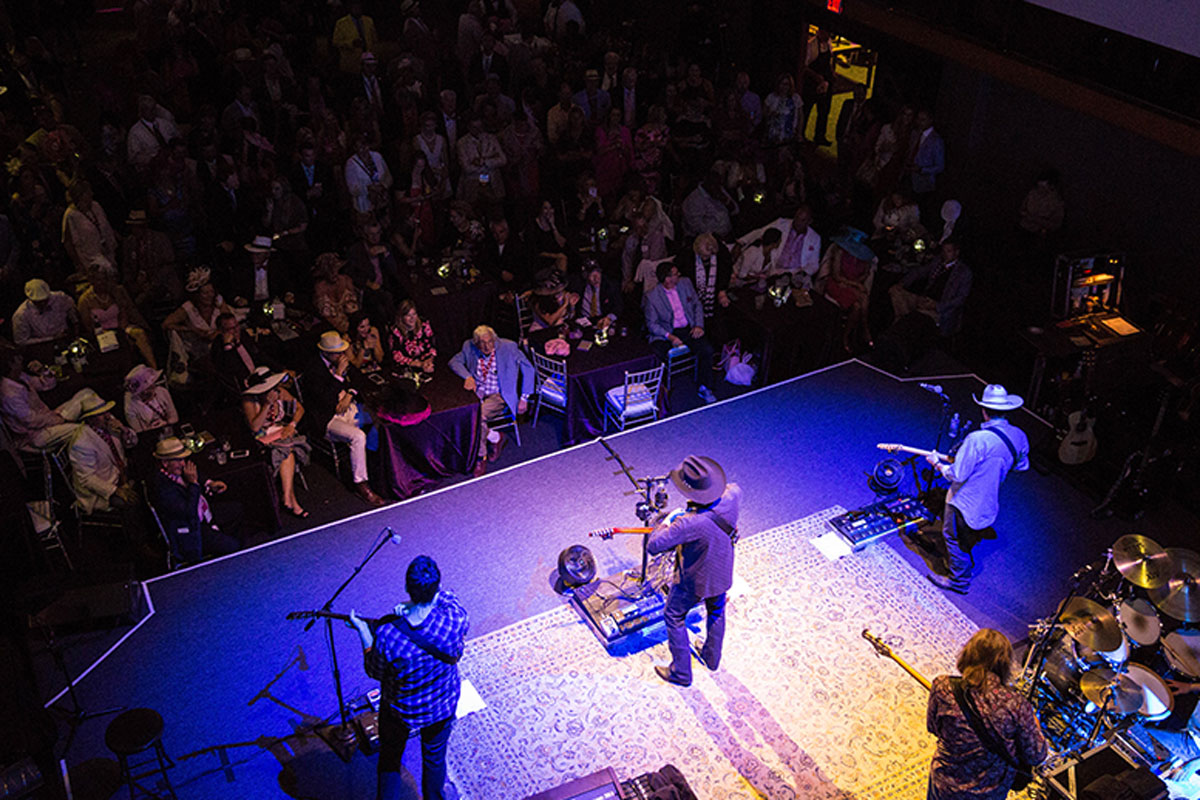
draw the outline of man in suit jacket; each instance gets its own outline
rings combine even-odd
[[[513,234],[507,219],[502,216],[498,216],[489,222],[490,235],[484,245],[481,267],[499,286],[501,295],[509,295],[525,290],[529,286],[531,279],[530,271],[533,260],[525,244],[519,236]]]
[[[488,75],[495,74],[500,78],[500,86],[509,86],[509,68],[507,58],[495,50],[496,44],[495,35],[489,30],[485,30],[480,41],[480,49],[473,55],[468,67],[468,83],[477,92],[481,90],[484,82]]]
[[[212,340],[211,355],[216,374],[240,392],[247,378],[257,367],[266,366],[273,372],[284,371],[282,365],[266,353],[254,339],[243,335],[242,325],[233,313],[221,313],[216,320],[218,335]]]
[[[104,401],[96,395],[85,399],[81,407],[77,429],[67,448],[72,469],[73,487],[78,507],[86,513],[131,508],[137,503],[137,494],[129,477],[123,438],[128,430],[110,414],[115,404],[111,401]]]
[[[479,444],[480,456],[475,471],[476,476],[482,475],[486,469],[486,461],[498,458],[505,439],[500,431],[490,429],[488,423],[508,410],[515,416],[525,413],[529,396],[533,389],[536,374],[532,364],[514,341],[499,338],[491,327],[481,324],[473,333],[472,339],[464,342],[462,349],[451,358],[450,369],[464,379],[464,388],[475,393],[480,399],[482,408]]]
[[[723,468],[711,458],[688,455],[669,476],[687,501],[687,510],[658,525],[650,536],[647,546],[650,553],[662,553],[679,545],[682,563],[680,581],[670,589],[664,612],[672,661],[671,666],[656,666],[656,673],[665,681],[686,687],[692,682],[691,659],[693,653],[711,671],[719,667],[725,630],[725,595],[732,585],[735,541],[742,491],[736,483],[727,483]],[[690,650],[686,622],[688,611],[702,600],[706,606],[706,638]]]
[[[609,93],[600,88],[600,72],[595,69],[588,69],[585,74],[585,88],[574,95],[573,100],[584,112],[587,121],[590,125],[597,126],[603,124],[611,107],[611,99]]]
[[[219,501],[214,498],[227,490],[227,485],[221,481],[210,480],[200,481],[196,464],[191,459],[191,454],[178,437],[167,437],[156,444],[154,455],[159,467],[146,480],[151,502],[168,539],[174,560],[178,562],[192,562],[208,557],[237,552],[242,518],[242,504],[232,501]]]
[[[287,177],[295,194],[304,202],[309,211],[309,223],[306,233],[310,248],[315,252],[325,252],[331,249],[330,245],[336,223],[337,207],[336,183],[331,168],[327,163],[318,161],[315,146],[305,143],[299,150],[299,161],[287,171]]]
[[[961,329],[963,318],[963,309],[970,291],[973,277],[970,268],[960,258],[960,248],[954,240],[948,240],[942,244],[940,255],[906,274],[900,283],[889,289],[896,321],[914,311],[930,317],[937,325],[939,334],[945,337],[953,336]]]
[[[383,505],[385,501],[370,488],[367,461],[367,436],[362,428],[370,424],[370,419],[357,403],[357,391],[354,385],[361,377],[356,368],[350,363],[348,353],[351,345],[336,331],[328,331],[321,335],[318,344],[318,356],[303,373],[302,379],[306,412],[304,418],[311,426],[312,435],[325,437],[334,442],[349,444],[352,476],[355,492],[366,502],[374,506]]]
[[[657,285],[647,294],[643,303],[646,323],[650,336],[650,344],[664,364],[671,349],[684,345],[697,357],[695,375],[699,395],[707,404],[716,400],[708,385],[712,370],[713,347],[705,335],[704,322],[704,308],[692,282],[680,276],[680,271],[673,261],[662,261],[656,269]]]
[[[944,143],[941,136],[934,130],[932,114],[927,110],[920,110],[916,116],[916,129],[913,134],[912,159],[909,169],[911,174],[911,184],[914,195],[918,195],[918,200],[933,193],[936,187],[936,177],[944,171],[945,163]]]
[[[602,328],[607,328],[619,318],[623,310],[623,299],[620,285],[606,276],[599,261],[590,258],[586,264],[584,272],[572,279],[570,290],[580,296],[579,312],[592,320],[594,324]]]

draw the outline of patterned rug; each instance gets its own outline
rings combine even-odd
[[[825,520],[844,511],[836,507],[740,541],[735,569],[743,591],[730,595],[724,658],[719,671],[711,674],[695,663],[694,684],[686,689],[666,685],[653,673],[653,665],[670,660],[664,633],[652,648],[621,658],[610,656],[568,605],[470,641],[462,669],[487,703],[487,708],[460,720],[450,747],[450,770],[462,796],[471,800],[517,800],[611,765],[622,780],[673,763],[682,771],[701,800],[820,798],[922,800],[933,739],[924,731],[925,690],[892,661],[879,658],[860,634],[865,627],[885,639],[900,656],[928,677],[950,670],[955,654],[976,627],[889,547],[878,544],[834,562],[826,561],[809,540],[828,531]]]

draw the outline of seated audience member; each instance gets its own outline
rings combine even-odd
[[[253,335],[247,335],[243,325],[232,312],[219,314],[216,323],[218,334],[211,343],[211,357],[216,373],[238,387],[243,386],[247,377],[258,368],[266,367],[273,372],[283,371],[279,363],[266,352]]]
[[[373,507],[383,505],[385,501],[370,488],[367,461],[367,436],[363,429],[371,424],[370,418],[357,401],[357,392],[351,381],[359,373],[351,365],[349,357],[350,344],[336,331],[328,331],[321,335],[318,345],[318,356],[303,374],[304,388],[313,431],[325,435],[330,441],[347,443],[350,449],[352,478],[356,494]]]
[[[95,397],[85,400],[80,409],[79,423],[67,449],[72,469],[72,483],[78,507],[85,513],[132,508],[138,501],[137,491],[128,471],[125,446],[135,444],[137,436],[114,418],[111,412],[116,403]]]
[[[540,260],[552,259],[559,265],[559,270],[565,272],[567,265],[566,247],[567,243],[566,236],[559,231],[555,206],[551,200],[545,199],[541,204],[538,215],[533,219],[526,232],[525,241],[531,253]]]
[[[157,368],[157,362],[148,335],[146,322],[123,287],[116,282],[117,277],[113,266],[101,257],[88,269],[90,287],[80,296],[77,308],[83,330],[106,331],[122,330],[136,346],[146,363],[152,368]]]
[[[200,360],[209,355],[213,340],[218,337],[217,318],[224,314],[232,315],[233,311],[216,291],[210,280],[210,270],[206,267],[198,267],[189,272],[185,286],[187,298],[180,308],[170,314],[163,322],[163,327],[168,335],[172,349],[184,359],[185,364],[192,359]],[[168,376],[173,381],[175,376]]]
[[[705,335],[703,306],[692,282],[680,276],[680,271],[673,261],[662,261],[656,269],[657,285],[646,295],[643,305],[652,348],[665,364],[670,349],[684,344],[696,357],[695,375],[699,395],[707,404],[716,400],[708,385],[712,371],[713,348]]]
[[[730,301],[727,293],[732,277],[732,258],[730,252],[710,233],[702,233],[696,237],[691,246],[680,253],[676,260],[682,276],[690,280],[695,288],[704,310],[704,327],[708,330],[710,339],[721,343],[724,337],[716,336],[714,320],[721,315],[721,309],[728,307]]]
[[[623,310],[623,300],[620,287],[605,275],[601,263],[594,259],[588,259],[584,270],[573,289],[573,293],[580,297],[578,308],[580,314],[589,318],[593,323],[601,328],[607,328],[619,318]]]
[[[915,230],[920,223],[920,214],[918,205],[902,192],[896,191],[885,196],[880,202],[873,219],[874,230],[872,237],[878,239],[885,239],[896,241],[903,239],[905,235]]]
[[[14,343],[20,346],[50,341],[75,335],[78,325],[78,316],[75,304],[66,293],[51,290],[46,281],[36,278],[28,281],[24,287],[25,301],[14,311],[12,322]]]
[[[432,373],[437,352],[431,327],[429,322],[420,318],[413,300],[407,299],[400,303],[397,309],[394,322],[389,331],[389,343],[388,347],[393,370],[418,369],[426,373]]]
[[[869,348],[873,346],[868,325],[868,303],[877,260],[874,253],[866,243],[866,233],[849,227],[842,230],[833,240],[825,255],[821,272],[824,277],[824,294],[847,313],[843,334],[842,347],[850,353],[859,345]]]
[[[725,189],[722,177],[718,172],[710,170],[692,192],[684,199],[681,210],[683,235],[693,237],[705,232],[711,232],[720,237],[727,237],[732,229],[732,217],[739,213],[738,205]]]
[[[567,285],[557,270],[553,268],[541,270],[535,280],[535,285],[530,296],[532,316],[529,330],[533,331],[556,327],[565,322],[569,322],[576,317],[576,306],[579,300],[579,294],[567,290]]]
[[[820,268],[822,251],[822,240],[820,235],[812,226],[812,210],[807,204],[801,204],[796,210],[791,220],[780,218],[766,226],[746,234],[738,240],[743,249],[771,228],[779,229],[782,237],[780,248],[773,261],[774,266],[768,275],[780,275],[786,273],[800,277],[802,288],[810,288]]]
[[[283,506],[294,516],[301,518],[308,517],[308,512],[301,507],[295,496],[294,481],[297,464],[308,465],[311,446],[304,435],[297,433],[298,424],[304,415],[304,408],[284,385],[288,376],[283,372],[272,373],[261,367],[248,378],[242,394],[242,407],[247,423],[257,442],[265,447],[269,455],[273,472],[279,476],[282,492]]]
[[[93,389],[81,389],[69,400],[51,410],[38,395],[39,390],[48,390],[55,385],[54,376],[37,362],[31,363],[27,371],[24,357],[19,350],[0,344],[0,365],[4,370],[0,383],[0,415],[15,440],[13,444],[18,448],[30,450],[53,448],[67,441],[74,434],[79,416],[84,405],[95,406],[102,402]]]
[[[241,528],[242,508],[240,503],[215,499],[228,489],[223,481],[207,480],[201,481],[196,463],[191,459],[191,452],[178,437],[168,437],[158,441],[153,452],[159,466],[146,480],[150,499],[169,540],[174,559],[182,563],[236,552]]]
[[[450,359],[450,368],[464,380],[464,388],[475,393],[481,400],[480,457],[475,470],[476,477],[485,473],[487,460],[494,461],[499,455],[504,443],[503,432],[489,428],[489,424],[508,411],[515,417],[526,412],[528,398],[535,383],[535,372],[532,364],[515,342],[498,337],[490,326],[482,325],[475,329],[472,338],[464,343],[462,349]]]
[[[383,346],[378,328],[372,324],[370,316],[364,311],[360,310],[351,315],[349,319],[349,341],[350,345],[349,356],[352,365],[364,373],[377,371],[381,369],[384,357]]]
[[[274,240],[268,235],[257,235],[250,241],[243,244],[242,251],[246,255],[238,255],[239,261],[234,268],[231,284],[235,304],[241,305],[244,299],[254,306],[273,299],[283,297],[291,290],[292,276],[288,274],[286,262],[278,251]]]
[[[348,276],[361,296],[361,308],[368,312],[373,319],[389,320],[394,313],[397,293],[403,296],[398,285],[397,260],[391,249],[383,239],[383,227],[373,218],[369,218],[362,224],[360,238],[348,250],[343,273]]]
[[[734,275],[730,283],[735,286],[752,285],[772,274],[776,271],[776,260],[782,240],[782,233],[779,228],[769,227],[762,231],[761,236],[750,241],[742,250],[734,266]]]
[[[349,329],[349,316],[360,309],[359,294],[351,278],[340,271],[346,263],[334,253],[324,253],[318,256],[312,270],[314,278],[313,302],[318,315],[337,331],[345,335]]]
[[[590,172],[584,172],[578,177],[575,196],[567,199],[567,215],[572,226],[586,236],[606,223],[606,214],[603,203],[603,197],[600,195],[595,176]]]
[[[512,295],[527,288],[530,280],[529,267],[532,260],[528,251],[519,237],[512,234],[508,221],[502,216],[496,216],[489,223],[489,236],[483,247],[481,267],[498,285],[503,300],[511,301]]]
[[[960,260],[960,250],[957,243],[951,240],[942,243],[940,255],[905,275],[903,279],[889,290],[896,321],[913,312],[929,317],[937,325],[938,333],[944,337],[952,336],[960,330],[963,318],[963,309],[972,284],[972,273],[967,264]]]
[[[127,426],[135,432],[139,433],[178,423],[179,417],[174,402],[167,387],[161,381],[162,371],[143,365],[137,365],[126,375],[123,410]]]

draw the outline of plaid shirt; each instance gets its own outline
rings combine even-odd
[[[419,728],[454,716],[461,689],[457,664],[447,664],[428,654],[388,622],[377,629],[373,647],[364,654],[365,670],[370,677],[380,680],[382,689],[382,707],[390,707],[391,711],[412,728]],[[454,657],[461,656],[469,623],[467,613],[451,590],[441,590],[435,599],[433,609],[418,627],[437,648]]]
[[[479,358],[476,369],[476,392],[478,397],[483,398],[500,392],[500,385],[497,367],[496,354],[494,350],[491,355]]]

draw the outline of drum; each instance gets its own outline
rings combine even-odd
[[[1121,603],[1117,609],[1116,616],[1127,638],[1137,645],[1150,646],[1158,642],[1161,632],[1161,621],[1152,604],[1144,598],[1130,598]]]
[[[1174,696],[1163,680],[1159,675],[1143,665],[1135,663],[1129,663],[1126,668],[1126,676],[1141,686],[1143,693],[1143,704],[1138,710],[1139,714],[1149,720],[1155,721],[1165,719],[1169,717],[1174,707]]]
[[[1163,637],[1162,646],[1163,653],[1172,670],[1193,680],[1200,680],[1200,631],[1184,629],[1179,629]]]
[[[1085,669],[1095,665],[1104,664],[1119,670],[1128,660],[1130,647],[1130,638],[1123,633],[1121,643],[1116,649],[1104,652],[1100,651],[1095,651],[1073,640],[1070,640],[1071,649],[1080,665]]]

